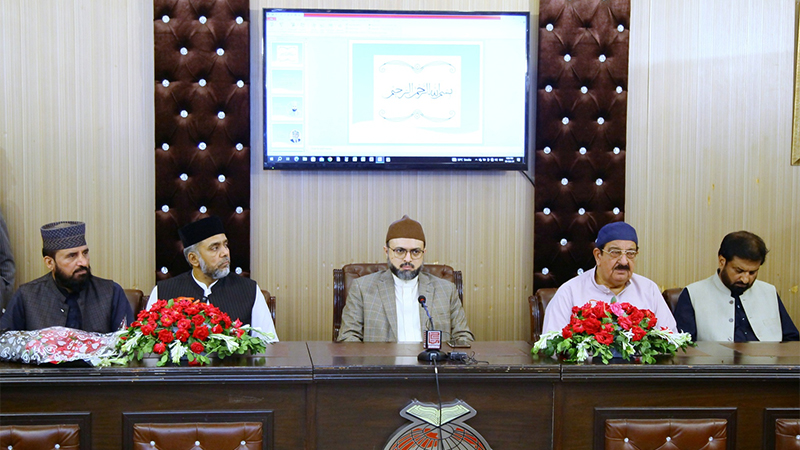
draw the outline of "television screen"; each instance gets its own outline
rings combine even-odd
[[[511,170],[527,169],[529,74],[529,12],[426,12],[263,9],[264,110],[264,169],[329,169],[488,169]]]

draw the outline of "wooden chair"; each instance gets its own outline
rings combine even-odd
[[[543,329],[544,314],[548,304],[552,299],[558,288],[541,288],[536,291],[534,295],[529,297],[530,316],[531,328],[531,342],[536,342],[541,336]]]
[[[124,291],[128,301],[130,304],[134,314],[134,318],[144,308],[146,304],[146,300],[142,291],[138,289],[124,289]]]
[[[276,297],[270,295],[269,291],[262,289],[262,293],[267,302],[270,312],[273,323],[276,325]]]
[[[341,325],[342,317],[342,313],[345,306],[349,288],[353,280],[362,276],[368,275],[380,271],[387,270],[387,263],[355,263],[343,266],[342,269],[334,269],[333,274],[333,319],[332,340],[335,342],[338,336]],[[430,264],[424,264],[422,271],[454,283],[456,286],[460,300],[463,306],[463,290],[462,275],[461,271],[456,271],[451,267],[446,265]]]
[[[665,289],[662,293],[663,298],[668,305],[670,309],[670,311],[674,313],[678,300],[680,295],[684,288],[668,288],[670,289]]]

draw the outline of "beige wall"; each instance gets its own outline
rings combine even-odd
[[[633,1],[628,148],[627,218],[641,230],[643,253],[640,269],[664,287],[682,285],[711,273],[719,240],[728,231],[744,227],[763,235],[772,250],[760,278],[775,283],[796,320],[800,319],[799,293],[800,167],[789,168],[792,77],[793,0],[772,0],[757,8],[749,2],[655,2]],[[7,220],[18,265],[18,284],[43,274],[38,227],[52,220],[74,219],[87,221],[94,273],[149,292],[154,280],[154,231],[152,5],[145,1],[54,1],[0,0],[0,207]],[[449,264],[464,271],[466,307],[471,325],[480,339],[524,339],[529,331],[526,298],[532,291],[533,189],[521,173],[360,173],[262,172],[259,88],[254,82],[252,161],[252,276],[278,297],[278,329],[282,339],[328,339],[330,334],[332,269],[352,261],[381,261],[386,225],[406,212],[424,224],[429,243],[428,261]],[[281,2],[252,0],[253,43],[258,49],[260,7],[271,6],[428,9],[538,10],[538,3],[523,1],[351,1]],[[254,52],[253,80],[260,76],[260,61]]]

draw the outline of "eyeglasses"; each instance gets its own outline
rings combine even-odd
[[[394,256],[399,259],[405,258],[406,254],[410,254],[412,259],[420,259],[424,253],[424,249],[417,248],[409,250],[404,248],[399,247],[397,248],[389,248]]]
[[[614,259],[620,259],[624,254],[628,260],[635,260],[638,254],[638,250],[624,250],[613,248],[608,250],[601,250],[601,252],[604,252],[610,255]]]

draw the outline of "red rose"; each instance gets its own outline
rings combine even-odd
[[[166,346],[164,343],[160,342],[156,343],[153,347],[153,352],[157,354],[161,354],[165,352],[166,350]]]
[[[237,318],[233,323],[233,326],[236,328],[238,328],[242,326],[242,322]]]
[[[172,317],[170,315],[164,314],[162,316],[160,321],[163,326],[167,327],[171,326],[174,321]]]
[[[152,334],[155,328],[154,326],[149,324],[146,324],[142,326],[141,330],[143,334],[143,335],[147,336]]]
[[[625,330],[630,330],[633,325],[634,325],[630,318],[631,317],[624,316],[618,318],[618,322],[621,327]]]
[[[224,330],[223,329],[221,325],[217,324],[212,328],[212,332],[218,334],[223,333]]]
[[[568,339],[572,337],[573,335],[572,331],[571,331],[569,326],[565,326],[562,330],[562,336],[563,338]]]
[[[591,317],[583,320],[583,326],[587,333],[591,334],[595,334],[601,331],[601,324],[599,320],[595,318]]]
[[[599,333],[594,336],[597,341],[602,344],[606,345],[610,345],[613,341],[614,340],[613,336],[609,333],[605,332],[600,332],[602,333]]]
[[[201,325],[204,323],[205,319],[202,315],[199,314],[192,316],[191,321],[196,325]]]
[[[222,317],[221,316],[217,314],[213,314],[210,319],[210,322],[213,324],[219,324],[222,319]]]
[[[189,366],[199,366],[203,364],[197,359],[188,362]]]
[[[174,334],[169,330],[161,330],[158,334],[158,339],[163,342],[165,343],[169,343],[173,341],[174,339]]]
[[[648,310],[644,310],[645,318],[649,320],[648,321],[646,327],[648,329],[654,328],[657,323],[657,319],[655,316],[652,312]]]
[[[642,311],[638,309],[629,314],[630,321],[635,325],[641,325],[641,321],[643,320],[645,316],[643,312]]]
[[[576,306],[573,306],[572,309],[572,314],[577,314],[580,310],[580,308]]]
[[[222,317],[223,322],[224,321],[226,329],[227,328],[231,326],[231,321],[230,317],[226,314],[223,314]]]
[[[130,326],[135,327],[141,327],[142,325],[142,323],[138,321],[134,321]]]
[[[246,331],[240,328],[236,328],[234,331],[235,334],[237,338],[241,338],[241,337],[245,332]]]
[[[638,326],[634,326],[631,330],[633,334],[632,341],[640,341],[646,334],[646,333],[642,328]]]
[[[209,330],[207,326],[199,326],[197,327],[196,327],[192,335],[194,337],[201,340],[205,340],[209,335]]]
[[[577,321],[572,325],[573,331],[577,333],[581,333],[585,331],[583,321],[579,320],[575,320]]]
[[[188,319],[182,319],[178,320],[177,325],[179,329],[187,329],[192,325],[192,321]]]
[[[176,331],[175,335],[176,339],[177,339],[182,342],[186,342],[190,336],[190,335],[187,329],[183,329],[181,328]]]
[[[200,308],[196,304],[192,304],[191,306],[186,307],[185,312],[188,315],[195,315],[199,313],[200,312]]]
[[[196,353],[200,353],[204,351],[204,345],[200,342],[195,342],[190,345],[190,349],[194,352]]]

